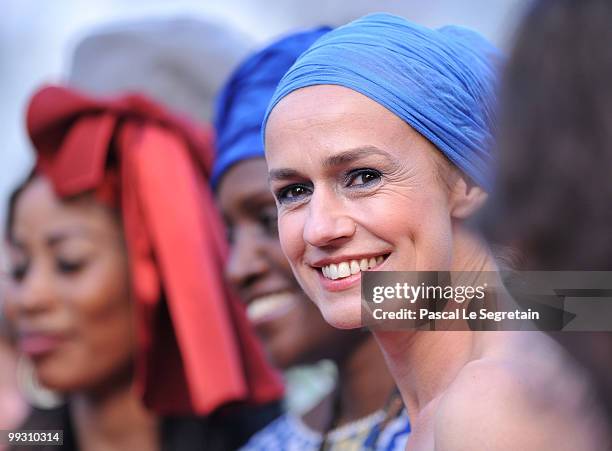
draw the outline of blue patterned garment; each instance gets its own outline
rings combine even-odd
[[[387,423],[384,429],[378,434],[378,427],[385,417],[385,413],[380,411],[353,423],[337,428],[328,434],[325,450],[335,451],[350,450],[393,451],[404,451],[410,431],[410,425],[407,412],[403,409],[400,414]],[[286,414],[275,421],[252,437],[241,451],[319,451],[323,438],[321,434],[310,429],[296,416]]]

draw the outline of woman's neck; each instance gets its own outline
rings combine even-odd
[[[472,359],[475,352],[474,333],[470,331],[375,331],[374,335],[385,356],[389,369],[395,380],[404,402],[408,410],[409,416],[413,417],[432,401],[438,397],[452,382],[463,366]]]
[[[368,333],[367,337],[358,343],[354,349],[341,361],[337,362],[339,377],[337,392],[339,409],[334,426],[340,426],[367,416],[384,407],[395,388],[395,383],[387,368],[383,355],[374,338]]]
[[[310,428],[322,432],[363,418],[384,407],[395,388],[395,383],[387,368],[384,358],[374,338],[369,333],[355,344],[344,358],[335,361],[338,368],[338,381],[336,389],[311,410],[304,415],[302,419]]]
[[[71,397],[70,402],[71,416],[79,449],[86,451],[129,450],[156,451],[159,447],[159,442],[157,422],[153,415],[146,411],[139,398],[132,389],[130,381],[126,381],[92,393],[79,393]]]
[[[482,343],[477,334],[469,330],[466,320],[449,323],[449,330],[425,331],[410,330],[402,331],[392,331],[374,330],[373,334],[383,352],[390,371],[397,384],[410,416],[416,418],[417,414],[446,390],[466,364],[480,355]],[[456,226],[453,232],[454,236],[453,261],[451,267],[452,271],[468,272],[473,275],[485,272],[493,272],[497,269],[493,258],[484,244],[476,236],[465,230],[460,226]]]

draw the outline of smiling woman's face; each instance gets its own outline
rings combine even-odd
[[[296,282],[278,241],[276,204],[268,186],[266,162],[262,157],[243,161],[233,166],[221,180],[218,192],[218,200],[229,232],[230,256],[226,274],[247,306],[247,313],[275,364],[283,370],[295,365],[311,363],[324,358],[336,359],[344,354],[358,336],[335,329],[326,323],[315,305],[307,299]]]
[[[329,323],[340,328],[354,328],[361,326],[360,282],[362,270],[446,270],[450,268],[452,257],[452,203],[448,188],[440,174],[443,158],[435,147],[395,115],[369,98],[346,88],[337,86],[314,86],[295,91],[283,99],[273,110],[266,127],[266,153],[272,190],[277,200],[279,232],[282,247],[300,284],[308,295],[318,306]]]
[[[6,300],[6,312],[17,334],[17,343],[21,351],[32,359],[40,382],[49,388],[63,392],[94,390],[129,375],[135,347],[132,307],[129,297],[129,284],[127,260],[120,224],[115,214],[89,197],[66,201],[58,198],[47,179],[37,177],[27,185],[17,198],[11,228],[9,251],[12,277],[7,285]]]

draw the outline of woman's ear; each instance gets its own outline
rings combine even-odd
[[[450,195],[451,217],[455,219],[465,219],[471,216],[483,206],[487,199],[488,195],[481,187],[466,179],[464,175],[455,178]]]

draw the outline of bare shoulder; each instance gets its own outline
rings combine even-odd
[[[493,451],[507,451],[519,449],[523,451],[574,451],[578,449],[585,451],[604,451],[603,440],[597,424],[598,416],[591,399],[588,385],[555,345],[534,336],[532,347],[521,352],[520,347],[516,349],[511,347],[494,352],[472,361],[464,367],[440,399],[435,418],[436,451],[456,451],[482,449]]]

